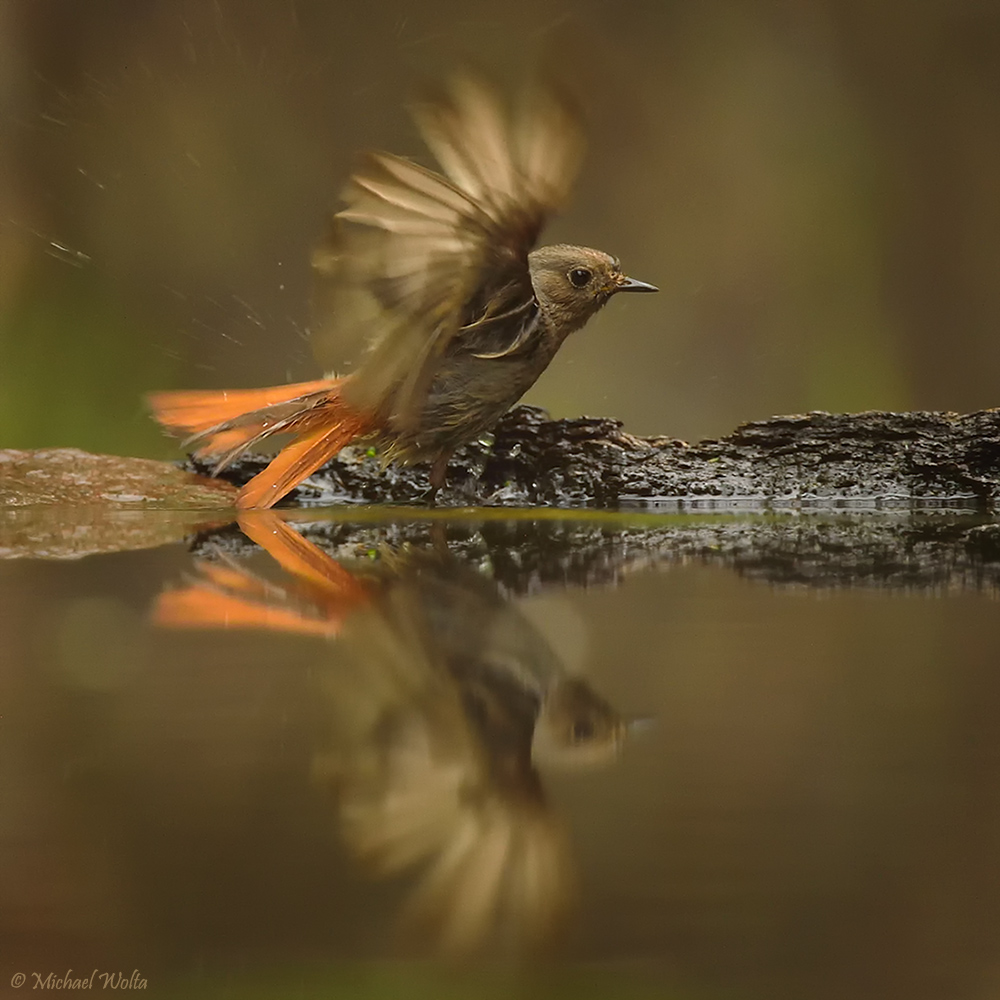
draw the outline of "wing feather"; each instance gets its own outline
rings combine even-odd
[[[516,115],[509,115],[493,90],[479,80],[462,75],[442,93],[417,104],[413,113],[421,134],[443,170],[442,174],[388,153],[370,153],[343,191],[345,206],[333,219],[329,237],[314,255],[314,266],[323,278],[313,332],[318,352],[325,363],[365,347],[361,363],[344,390],[350,404],[379,412],[399,427],[415,425],[442,356],[461,349],[482,357],[501,357],[519,349],[537,325],[527,257],[547,219],[565,203],[578,169],[583,143],[577,115],[553,90],[539,90],[529,96]]]

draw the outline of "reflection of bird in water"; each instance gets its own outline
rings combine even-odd
[[[177,627],[259,627],[338,637],[338,664],[323,675],[331,712],[330,745],[317,759],[317,773],[338,791],[342,833],[351,851],[382,876],[423,864],[426,870],[404,909],[405,925],[430,936],[444,951],[463,952],[491,941],[538,944],[556,930],[572,895],[573,879],[565,833],[547,806],[536,765],[585,765],[612,758],[626,733],[622,719],[583,680],[567,676],[547,641],[514,606],[502,599],[492,581],[454,563],[447,555],[410,549],[361,564],[352,573],[268,511],[243,513],[239,525],[294,576],[291,585],[272,585],[235,564],[202,563],[196,584],[161,595],[155,614],[157,623]]]

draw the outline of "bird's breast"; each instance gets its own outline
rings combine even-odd
[[[428,460],[444,451],[458,447],[494,425],[504,413],[514,405],[534,383],[547,366],[554,353],[543,343],[529,351],[498,358],[483,358],[462,354],[444,359],[432,382],[419,418],[412,427],[393,426],[394,452],[410,461]]]

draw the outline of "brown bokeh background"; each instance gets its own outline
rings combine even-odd
[[[513,88],[543,62],[572,84],[589,116],[590,151],[573,205],[549,235],[606,248],[662,293],[615,302],[566,346],[529,398],[557,413],[619,416],[635,432],[697,437],[725,433],[742,420],[812,408],[977,408],[1000,403],[1000,6],[968,0],[806,0],[616,3],[587,0],[351,4],[313,0],[1,0],[0,5],[0,448],[60,445],[164,457],[176,453],[145,415],[140,396],[150,388],[264,384],[311,375],[308,258],[357,150],[370,146],[425,156],[402,105],[417,84],[470,60]],[[1000,634],[995,604],[979,594],[802,593],[755,584],[722,571],[684,566],[610,590],[566,595],[581,622],[572,634],[596,686],[620,710],[657,721],[610,771],[552,778],[546,786],[573,835],[585,903],[568,943],[569,957],[614,963],[634,956],[725,995],[990,997],[996,995],[998,788],[997,668]],[[133,963],[166,973],[214,966],[248,973],[280,957],[296,970],[274,994],[283,996],[316,956],[377,954],[397,900],[346,867],[308,778],[308,726],[317,709],[309,673],[328,653],[273,639],[163,636],[145,622],[156,593],[191,569],[183,551],[166,549],[57,564],[1,564],[0,781],[8,793],[0,821],[6,961]]]
[[[0,446],[76,445],[99,450],[167,455],[173,452],[144,414],[140,395],[152,387],[268,384],[317,372],[308,344],[309,255],[358,149],[372,146],[426,158],[402,105],[419,82],[471,61],[511,88],[543,65],[570,82],[587,112],[591,148],[573,205],[548,236],[596,245],[619,255],[631,274],[659,284],[663,294],[615,302],[568,345],[528,398],[560,415],[619,416],[632,431],[697,438],[725,433],[740,421],[808,409],[921,408],[969,410],[996,404],[1000,348],[1000,7],[982,2],[790,0],[768,3],[459,2],[354,4],[299,0],[265,2],[9,0],[0,7]]]

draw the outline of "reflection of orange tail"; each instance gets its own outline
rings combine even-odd
[[[243,487],[236,502],[240,509],[270,507],[353,440],[374,430],[371,417],[345,406],[340,397],[341,379],[327,379],[254,390],[190,391],[155,393],[149,399],[156,419],[169,430],[192,434],[198,456],[220,455],[215,471],[219,472],[250,447],[276,434],[289,433],[295,436],[267,467]]]
[[[166,592],[159,597],[153,615],[154,624],[167,627],[182,628],[261,629],[272,631],[285,631],[308,635],[333,636],[339,628],[340,621],[314,617],[293,608],[276,606],[218,591],[205,581],[184,588]]]
[[[352,606],[367,597],[367,590],[353,575],[330,556],[289,526],[275,511],[246,511],[239,515],[237,523],[244,534],[270,554],[282,568],[296,578],[307,582],[319,591],[324,602],[335,606],[345,604]]]
[[[205,562],[198,563],[200,579],[190,586],[164,593],[159,598],[152,617],[157,625],[178,628],[253,628],[325,636],[336,636],[347,617],[370,599],[368,588],[335,560],[300,535],[271,511],[250,512],[240,515],[239,523],[244,532],[268,551],[286,571],[292,574],[299,586],[290,590],[265,581],[239,566]]]

